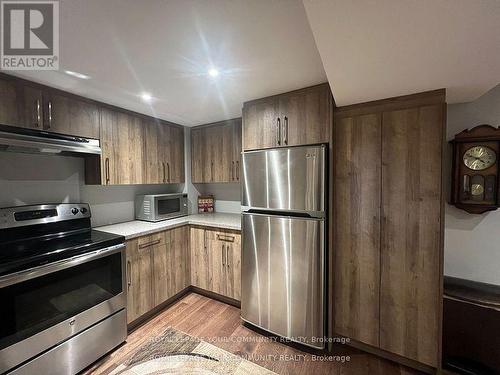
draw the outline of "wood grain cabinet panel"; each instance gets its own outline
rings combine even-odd
[[[301,91],[281,96],[279,100],[279,108],[282,130],[282,146],[306,145],[308,144],[329,143],[329,133],[331,126],[333,112],[333,108],[330,89],[328,84],[318,86],[313,89]]]
[[[441,188],[444,109],[444,105],[438,104],[430,106],[393,111],[383,113],[382,176],[382,214],[380,324],[380,345],[382,349],[398,354],[435,367],[439,364],[442,267],[441,217],[442,203]]]
[[[334,220],[333,299],[334,332],[400,357],[436,368],[440,368],[442,310],[443,246],[443,231],[442,160],[446,109],[444,89],[431,92],[338,108],[335,115],[334,132],[334,199],[333,216]]]
[[[146,174],[144,169],[146,159],[144,146],[145,142],[145,129],[140,118],[121,112],[105,109],[101,109],[101,145],[103,153],[101,160],[101,170],[102,178],[101,183],[106,185],[121,184],[140,184],[146,181]]]
[[[226,243],[227,258],[226,261],[226,275],[225,279],[226,287],[226,296],[227,296],[236,300],[241,300],[241,235],[233,232],[226,232],[226,238],[230,239],[233,238],[232,241]]]
[[[127,298],[127,322],[130,323],[153,308],[154,304],[152,290],[153,281],[152,272],[152,265],[151,248],[147,247],[140,248],[138,239],[127,241],[126,246]]]
[[[99,137],[99,108],[95,103],[78,99],[68,95],[49,91],[43,94],[45,98],[44,113],[45,117],[44,124],[44,129],[53,132],[98,139]]]
[[[279,118],[279,99],[272,97],[253,102],[245,103],[243,107],[242,133],[243,139],[243,150],[251,150],[276,147],[280,145],[281,133],[281,126]]]
[[[169,183],[183,183],[185,180],[185,173],[184,150],[184,128],[179,126],[167,125],[169,129],[169,140],[168,144],[169,158],[167,166],[167,175]]]
[[[323,84],[245,103],[243,107],[243,149],[248,150],[325,143],[329,143],[329,134],[333,118],[333,99],[328,83]]]
[[[8,77],[0,76],[0,124],[12,126],[37,129],[41,130],[43,126],[43,99],[41,90],[24,84],[17,80]]]
[[[191,148],[192,162],[191,169],[193,183],[221,183],[236,182],[240,180],[241,148],[241,119],[235,119],[202,126],[191,130]]]
[[[209,290],[212,282],[211,277],[212,279],[211,267],[210,262],[212,258],[209,255],[205,240],[205,229],[197,227],[190,227],[190,263],[191,285],[204,289]]]
[[[334,273],[334,312],[335,332],[374,346],[379,346],[380,238],[380,206],[381,176],[380,154],[381,146],[381,114],[374,114],[340,119],[335,122],[334,133],[335,144],[334,165],[335,176],[334,207],[334,262],[336,269]]]

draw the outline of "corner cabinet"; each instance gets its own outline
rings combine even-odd
[[[191,129],[191,170],[193,183],[224,183],[239,182],[241,177],[241,118],[196,127]]]
[[[333,98],[328,83],[323,84],[287,93],[243,103],[243,150],[247,150],[324,143],[328,143],[333,116]]]
[[[443,226],[442,159],[446,110],[444,89],[431,92],[339,108],[336,113],[334,127],[334,206],[333,210],[334,226],[333,292],[334,332],[357,341],[435,368],[440,367],[443,263]]]
[[[241,233],[228,230],[215,230],[197,227],[191,227],[190,231],[191,251],[190,257],[191,261],[191,284],[196,287],[239,301],[241,298]]]
[[[148,117],[106,108],[100,108],[100,137],[102,152],[101,157],[86,157],[86,183],[106,185],[180,183],[184,182],[184,128],[180,126]]]

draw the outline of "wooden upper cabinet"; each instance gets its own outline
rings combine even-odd
[[[307,89],[280,96],[279,101],[279,108],[281,123],[281,146],[288,146],[312,144],[325,143],[329,143],[329,132],[331,127],[333,115],[333,103],[328,83],[311,89]]]
[[[243,107],[243,149],[247,150],[324,143],[329,143],[329,134],[333,118],[333,100],[328,83],[308,88],[245,103]]]
[[[122,184],[141,184],[147,181],[145,170],[146,161],[145,150],[146,129],[141,119],[123,112],[116,111],[102,108],[101,111],[101,146],[102,150],[101,163],[101,183],[105,185]]]
[[[48,131],[89,138],[99,139],[99,107],[95,103],[74,97],[68,94],[56,92],[48,91],[44,95],[44,129]]]
[[[193,183],[200,183],[204,182],[204,178],[205,158],[204,160],[206,142],[203,140],[204,134],[204,128],[195,128],[191,130],[191,177]]]
[[[191,130],[191,144],[192,166],[191,164],[192,180],[195,183],[206,183],[215,182],[219,183],[239,181],[240,170],[241,138],[241,119],[234,119],[195,128]]]
[[[279,100],[274,97],[243,104],[243,112],[242,129],[243,141],[243,150],[249,150],[275,147],[279,146],[281,135],[281,126],[279,118]]]
[[[168,183],[182,183],[185,181],[184,142],[184,128],[179,126],[172,125],[168,125],[169,131],[169,148],[168,146],[169,155],[167,167],[167,173]]]
[[[41,90],[23,83],[13,78],[0,76],[0,124],[5,125],[29,128],[38,129],[42,130],[43,122],[43,99]]]
[[[142,121],[144,129],[144,139],[145,145],[144,149],[145,163],[145,171],[144,176],[146,185],[147,184],[167,183],[166,177],[167,178],[165,161],[163,158],[164,151],[163,149],[168,147],[163,144],[163,139],[164,135],[160,126],[154,119],[143,119]]]

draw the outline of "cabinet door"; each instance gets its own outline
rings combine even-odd
[[[440,323],[442,259],[441,240],[441,178],[442,174],[441,165],[443,141],[444,105],[439,104],[430,106],[387,112],[383,112],[382,129],[383,136],[382,151],[382,229],[381,252],[380,319],[380,348],[435,367],[439,362]]]
[[[101,184],[106,185],[111,185],[118,184],[118,167],[120,163],[120,158],[119,131],[127,132],[127,129],[121,129],[118,125],[118,116],[116,112],[103,108],[100,112],[101,125],[100,130],[100,143],[102,151],[101,160]]]
[[[46,92],[46,101],[44,108],[45,119],[44,124],[45,129],[49,131],[54,132],[90,138],[99,138],[99,110],[96,104],[78,99],[62,94],[51,92]]]
[[[12,126],[33,128],[41,130],[43,122],[43,111],[42,94],[41,90],[23,84],[15,79],[0,77],[0,124]]]
[[[205,240],[205,229],[196,227],[190,227],[190,261],[191,285],[208,290],[210,289],[211,279],[211,273],[209,263],[210,260]]]
[[[169,155],[167,167],[167,175],[169,183],[183,183],[185,179],[184,146],[184,129],[180,127],[174,126],[169,126]]]
[[[168,288],[171,297],[181,291],[190,285],[189,276],[189,267],[188,263],[189,259],[188,254],[189,249],[188,246],[189,230],[188,226],[185,226],[173,229],[166,232],[167,246],[167,251],[169,252],[170,262],[170,274]]]
[[[130,323],[153,308],[152,283],[152,275],[151,252],[149,247],[144,248],[140,248],[139,239],[127,241],[126,245],[127,299],[127,322]]]
[[[227,262],[226,257],[226,243],[218,238],[222,233],[218,231],[206,230],[206,243],[209,259],[208,263],[211,275],[211,282],[209,285],[209,290],[218,294],[226,295],[226,266]]]
[[[204,134],[203,128],[197,129],[191,129],[191,177],[193,183],[200,183],[204,182],[204,170],[206,162],[204,158],[206,144],[203,138]]]
[[[215,163],[214,182],[231,182],[233,170],[232,171],[233,161],[233,124],[230,122],[226,122],[225,124],[218,126],[220,140],[217,144],[218,148],[216,152],[218,158]]]
[[[244,104],[243,111],[242,136],[243,136],[243,150],[248,150],[275,147],[280,145],[281,131],[281,123],[279,123],[279,104],[277,98],[273,98],[265,99]]]
[[[329,142],[329,132],[332,124],[333,108],[333,101],[328,84],[324,84],[319,86],[280,96],[279,101],[279,108],[282,128],[281,145],[286,146],[303,145]]]
[[[381,114],[370,114],[363,116],[336,119],[334,127],[335,150],[334,161],[334,221],[335,225],[334,242],[334,325],[334,332],[374,346],[379,346],[380,222],[381,168],[380,152],[381,148]]]
[[[241,300],[241,235],[234,233],[225,233],[227,239],[233,239],[226,243],[227,254],[226,275],[226,295],[231,298],[238,300]]]
[[[143,119],[142,121],[144,128],[144,143],[145,141],[144,154],[145,159],[144,162],[145,168],[144,173],[145,183],[150,184],[166,183],[166,173],[164,169],[164,160],[162,159],[163,149],[163,139],[164,135],[161,131],[161,125],[158,125],[156,121],[152,119]]]
[[[233,155],[231,168],[233,168],[232,181],[240,182],[241,170],[241,163],[242,141],[242,126],[241,119],[237,119],[233,121],[232,132]]]

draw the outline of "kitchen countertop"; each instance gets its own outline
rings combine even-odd
[[[125,236],[126,240],[130,239],[185,225],[198,225],[226,229],[237,230],[241,230],[241,215],[232,213],[214,213],[210,214],[195,214],[173,219],[164,220],[156,223],[136,220],[116,224],[97,227],[93,229]]]

